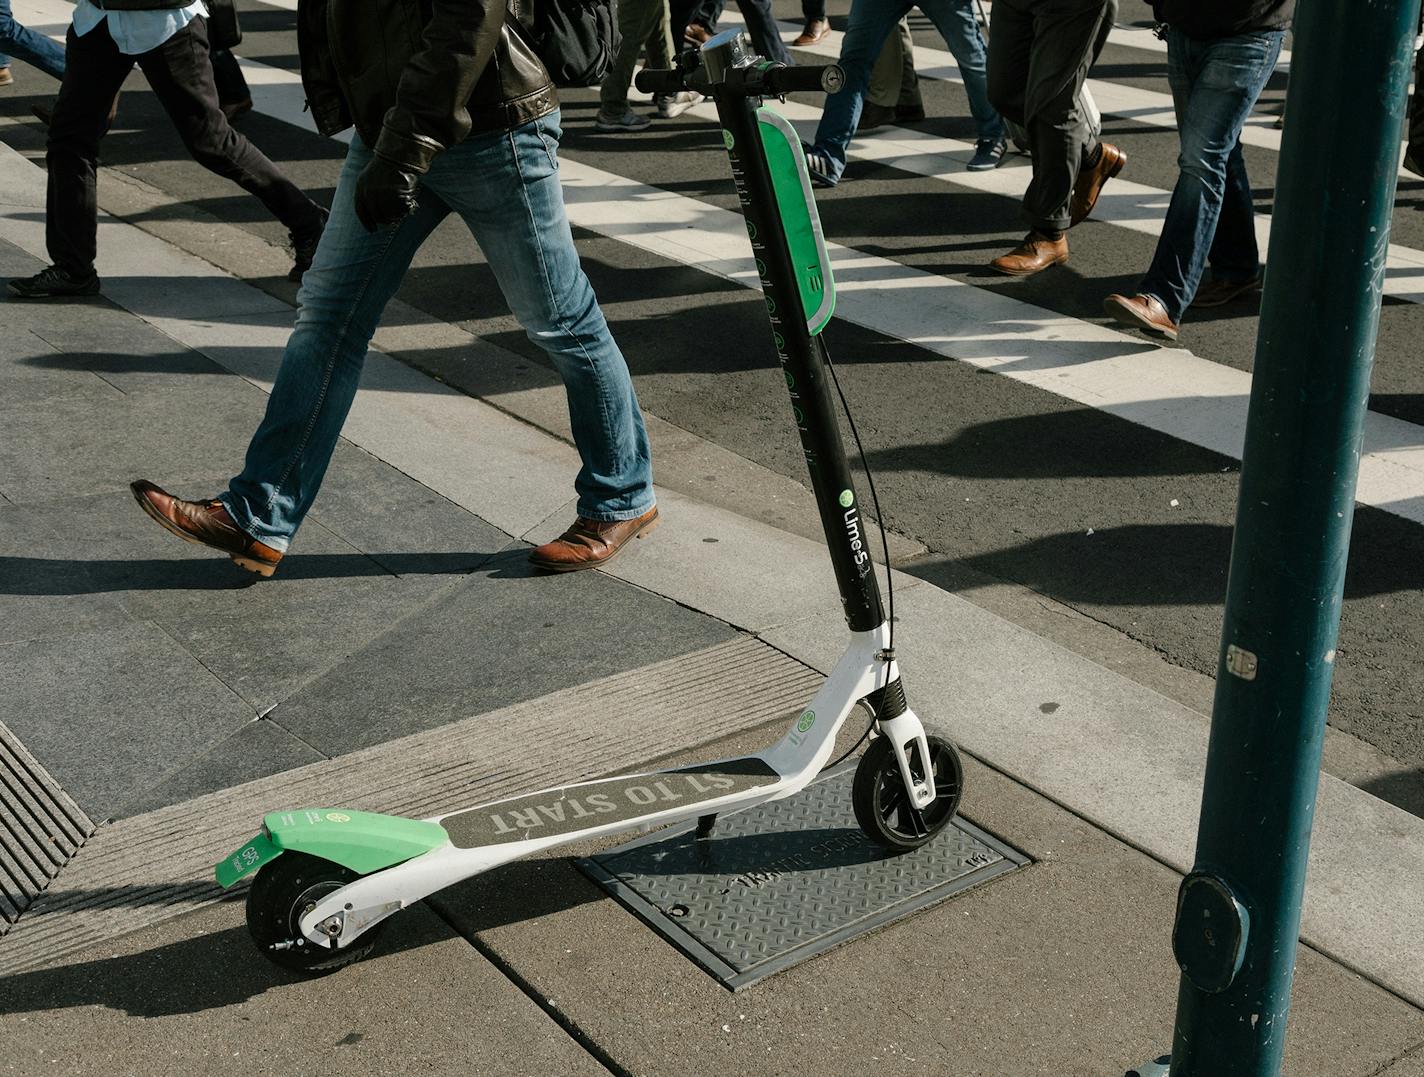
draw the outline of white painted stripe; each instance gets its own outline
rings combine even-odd
[[[1065,316],[837,244],[828,244],[838,283],[838,317],[950,359],[959,360],[1240,460],[1250,375],[1195,356],[1183,349],[1161,349],[1137,336]],[[758,287],[739,214],[609,173],[564,157],[561,163],[570,220],[576,225],[752,288]],[[1370,412],[1356,500],[1424,524],[1424,428]],[[263,98],[278,114],[312,130],[298,74],[245,60],[244,67],[262,78]],[[19,7],[67,8],[65,0],[20,0]]]

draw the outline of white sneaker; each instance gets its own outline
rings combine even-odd
[[[674,94],[660,95],[655,98],[657,117],[664,119],[673,118],[691,109],[702,100],[702,95],[692,91],[684,91]]]
[[[600,110],[595,119],[595,130],[601,133],[616,133],[641,130],[646,128],[650,125],[651,121],[648,117],[636,114],[631,109],[627,109],[620,117],[609,117]]]

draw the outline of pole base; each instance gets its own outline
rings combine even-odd
[[[1162,1055],[1151,1062],[1143,1064],[1134,1069],[1128,1071],[1123,1077],[1170,1077],[1170,1055]]]

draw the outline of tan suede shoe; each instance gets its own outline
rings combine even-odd
[[[1126,154],[1116,146],[1103,141],[1098,163],[1091,168],[1085,167],[1080,170],[1075,183],[1070,201],[1071,224],[1076,225],[1092,213],[1103,187],[1108,180],[1120,174],[1127,160]]]
[[[564,572],[595,568],[611,561],[631,539],[646,537],[659,523],[658,510],[655,506],[637,518],[620,521],[595,521],[580,517],[557,539],[536,548],[530,552],[529,559],[532,564],[547,571]]]
[[[1054,240],[1046,237],[1037,232],[1030,232],[1017,248],[989,262],[989,268],[1010,276],[1023,277],[1032,275],[1052,266],[1068,262],[1069,252],[1066,235]]]
[[[1174,341],[1178,338],[1179,328],[1177,323],[1172,322],[1162,304],[1153,296],[1139,294],[1129,297],[1114,293],[1104,300],[1104,311],[1119,323]]]
[[[188,541],[226,552],[236,564],[265,578],[272,576],[283,555],[248,535],[237,527],[223,505],[217,500],[195,502],[178,499],[147,480],[131,482],[131,490],[139,504],[148,515],[168,531]]]

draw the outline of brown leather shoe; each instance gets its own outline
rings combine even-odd
[[[1170,320],[1164,307],[1154,296],[1139,294],[1129,297],[1113,294],[1104,299],[1104,312],[1120,323],[1143,331],[1151,335],[1158,335],[1174,341],[1178,338],[1178,325]]]
[[[714,36],[714,32],[699,23],[693,22],[688,25],[684,31],[684,41],[689,44],[695,45],[699,47]]]
[[[1102,141],[1098,163],[1094,166],[1081,168],[1075,183],[1070,202],[1071,224],[1076,225],[1092,213],[1103,187],[1108,180],[1120,174],[1127,160],[1126,154],[1114,145]]]
[[[659,523],[658,510],[655,506],[637,518],[619,521],[595,521],[580,517],[557,539],[536,548],[530,552],[529,559],[532,564],[547,571],[566,572],[599,567],[613,559],[630,539],[646,537]]]
[[[131,482],[131,490],[139,504],[148,515],[168,531],[190,542],[207,546],[227,553],[236,564],[263,577],[271,577],[283,555],[248,535],[237,527],[221,503],[216,500],[195,502],[178,499],[147,480]]]
[[[831,28],[828,21],[824,19],[812,19],[807,21],[801,34],[790,43],[794,47],[808,47],[816,44],[823,40],[829,33]]]
[[[1202,284],[1189,306],[1194,309],[1202,309],[1222,306],[1241,296],[1260,291],[1263,284],[1262,276],[1258,273],[1255,277],[1242,281],[1213,280]]]
[[[988,266],[997,272],[1016,277],[1030,276],[1052,266],[1068,262],[1069,252],[1066,235],[1055,240],[1050,239],[1035,231],[1028,234],[1020,245],[1009,252],[991,261]]]

